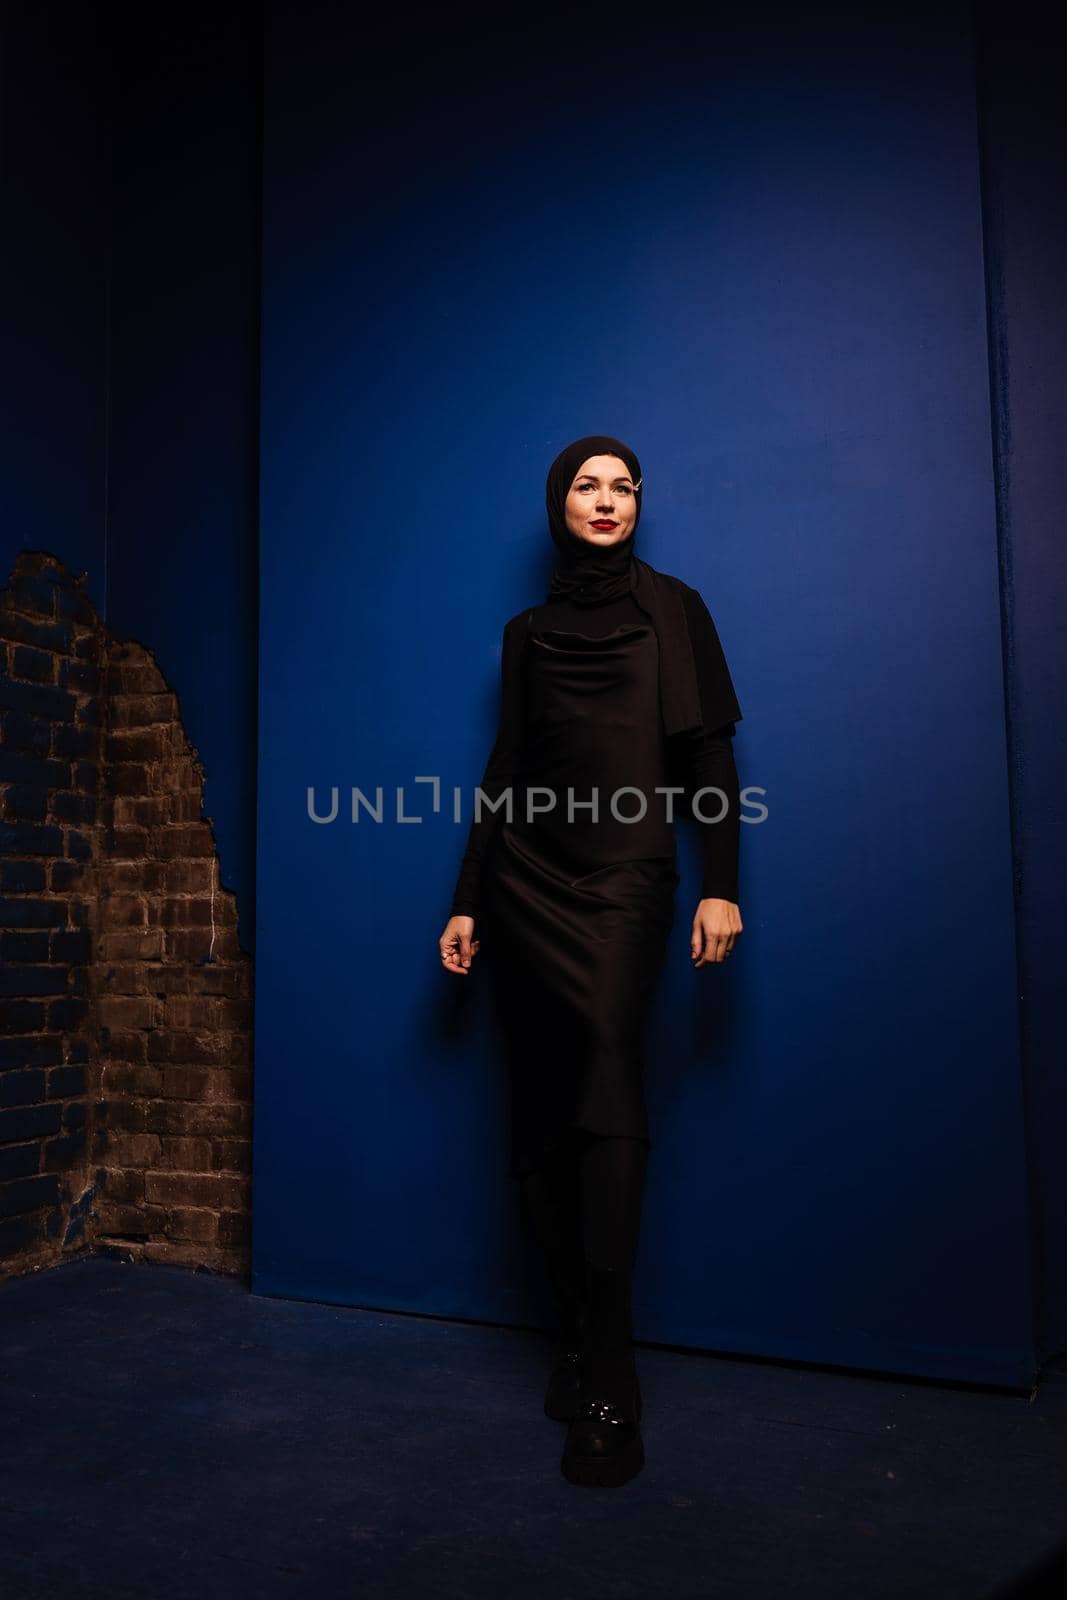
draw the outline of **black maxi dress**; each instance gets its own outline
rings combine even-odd
[[[511,814],[505,804],[472,823],[451,912],[472,915],[490,975],[496,1021],[505,1045],[510,1096],[510,1175],[519,1179],[572,1128],[640,1138],[652,1146],[644,1092],[644,1039],[648,1009],[673,924],[677,883],[673,816],[686,815],[694,788],[713,783],[727,795],[728,811],[723,821],[699,823],[705,839],[702,895],[737,900],[738,788],[731,741],[733,725],[667,737],[660,712],[658,639],[648,614],[628,595],[594,606],[557,600],[519,614],[504,627],[500,727],[480,787],[492,802],[511,790]],[[714,817],[719,806],[713,797],[701,803]],[[685,791],[668,798],[661,790],[672,785]]]

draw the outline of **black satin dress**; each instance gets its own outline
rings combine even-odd
[[[513,821],[501,821],[488,852],[482,924],[478,931],[492,976],[497,1022],[505,1040],[511,1098],[511,1175],[521,1176],[572,1127],[651,1141],[643,1088],[643,1040],[648,1006],[672,929],[676,885],[675,840],[665,797],[654,792],[671,781],[659,708],[658,643],[651,622],[636,615],[598,636],[592,617],[590,631],[532,625],[527,629],[525,738],[521,780],[514,785]]]

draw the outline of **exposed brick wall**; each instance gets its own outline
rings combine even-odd
[[[92,1249],[243,1274],[248,1266],[251,1152],[251,962],[238,945],[235,897],[221,886],[210,819],[201,818],[203,769],[183,730],[177,699],[142,645],[112,639],[73,573],[47,552],[23,552],[0,602],[0,954],[0,1267],[15,1272]]]

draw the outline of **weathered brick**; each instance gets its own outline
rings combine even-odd
[[[0,860],[0,893],[26,893],[44,889],[46,882],[46,863],[33,860]]]
[[[252,992],[252,970],[250,962],[239,965],[217,962],[197,969],[197,981],[201,992],[234,996],[250,996]]]
[[[150,830],[156,830],[175,824],[194,822],[198,819],[200,806],[196,796],[177,793],[163,796],[122,795],[115,798],[113,808],[115,825],[138,825]]]
[[[185,968],[171,964],[160,962],[145,967],[150,992],[159,998],[165,999],[176,994],[184,994],[188,991],[189,975]]]
[[[249,1181],[245,1178],[223,1173],[202,1174],[169,1172],[154,1170],[145,1173],[145,1196],[149,1202],[172,1206],[208,1207],[214,1209],[240,1210],[246,1205],[249,1197]]]
[[[144,1173],[141,1169],[105,1168],[97,1175],[101,1194],[106,1192],[108,1198],[117,1203],[140,1204],[144,1197]]]
[[[105,1061],[101,1070],[101,1084],[104,1092],[110,1095],[146,1099],[159,1097],[163,1091],[163,1073],[159,1067],[140,1063],[120,1061]]]
[[[109,1196],[99,1197],[95,1208],[98,1234],[109,1235],[117,1235],[147,1238],[149,1233],[148,1226],[141,1206],[123,1204],[113,1201]]]
[[[64,1064],[53,1068],[48,1072],[47,1083],[47,1091],[49,1099],[66,1098],[85,1093],[85,1066]]]
[[[101,933],[122,929],[141,929],[148,926],[147,906],[141,894],[130,892],[104,894],[101,901],[99,925]]]
[[[229,1135],[237,1136],[250,1134],[252,1124],[252,1108],[250,1103],[222,1102],[201,1103],[196,1101],[160,1100],[148,1104],[146,1122],[147,1130],[161,1134],[204,1135],[213,1139]]]
[[[104,750],[105,758],[110,762],[136,762],[142,764],[166,759],[172,752],[172,727],[164,724],[144,728],[111,730],[107,733]]]
[[[150,1061],[181,1063],[185,1065],[199,1065],[224,1064],[227,1056],[226,1038],[216,1032],[184,1030],[153,1031],[147,1038],[147,1054]]]
[[[177,697],[170,692],[140,694],[121,692],[112,694],[110,702],[112,725],[115,729],[143,727],[158,723],[174,723],[178,717]]]
[[[12,784],[7,788],[2,800],[2,814],[4,818],[14,821],[23,820],[41,822],[47,819],[49,804],[49,797],[46,791],[34,786]]]
[[[48,621],[20,614],[0,606],[0,637],[17,643],[22,642],[36,646],[43,650],[66,654],[71,651],[72,631],[69,621]]]
[[[4,1187],[44,1179],[55,1198],[35,1212],[0,1223],[0,1255],[47,1240],[53,1249],[79,1251],[94,1243],[124,1257],[242,1272],[247,1265],[251,1156],[251,961],[237,943],[237,897],[220,886],[213,824],[203,813],[204,766],[181,725],[178,702],[149,653],[133,641],[109,641],[77,577],[54,554],[29,551],[16,557],[17,580],[0,600],[0,846],[19,851],[0,862],[0,958],[9,993],[0,996],[0,1025],[17,1031],[0,1040],[9,1103],[0,1116]],[[87,1153],[95,1164],[101,1206],[91,1211]],[[47,615],[55,594],[64,614]]]
[[[249,1247],[251,1242],[251,1219],[246,1212],[224,1212],[219,1212],[217,1226],[217,1238],[220,1245],[235,1247],[245,1249]]]
[[[40,1209],[57,1203],[59,1195],[59,1182],[57,1173],[46,1173],[14,1179],[0,1187],[0,1216],[11,1216]]]
[[[67,919],[67,902],[47,899],[0,899],[0,925],[4,928],[62,928]]]
[[[27,678],[42,683],[54,682],[56,657],[53,653],[28,644],[15,644],[12,653],[12,675],[19,678]]]
[[[99,686],[99,670],[93,662],[64,659],[59,662],[59,681],[61,685],[81,693],[95,693]]]
[[[2,714],[3,742],[7,754],[18,752],[28,756],[47,756],[52,748],[52,726],[46,719],[28,716],[20,712],[9,709]]]
[[[159,1137],[150,1133],[131,1133],[119,1132],[109,1136],[107,1143],[107,1164],[122,1167],[151,1168],[158,1162],[161,1152],[161,1143]]]
[[[51,936],[51,961],[71,966],[87,965],[92,958],[92,942],[88,929],[61,929],[53,932]]]
[[[133,1062],[144,1062],[147,1058],[147,1034],[143,1031],[116,1030],[102,1025],[98,1046],[98,1054],[101,1060],[119,1060]]]
[[[28,1253],[44,1238],[45,1214],[37,1212],[7,1218],[0,1221],[0,1259],[11,1259],[17,1255]]]
[[[92,824],[96,818],[96,801],[93,796],[81,794],[71,791],[64,791],[53,796],[51,804],[52,814],[58,821],[83,826]]]
[[[0,1147],[0,1182],[38,1172],[40,1163],[40,1148],[37,1139],[27,1143],[8,1145]]]
[[[92,858],[93,848],[93,841],[89,836],[69,826],[66,837],[66,852],[68,857],[74,860],[87,861]]]
[[[150,852],[150,837],[147,829],[131,827],[112,827],[107,830],[106,846],[109,854],[116,859],[134,860],[148,856]]]
[[[88,1005],[85,999],[66,998],[52,1001],[47,1008],[47,1025],[50,1029],[70,1031],[80,1027],[86,1022],[88,1014]]]
[[[217,1237],[218,1223],[216,1214],[211,1210],[188,1208],[171,1208],[166,1214],[164,1229],[166,1236],[171,1239],[204,1243],[214,1243]]]
[[[0,962],[46,962],[49,958],[49,934],[47,930],[28,931],[0,931]]]
[[[215,859],[203,858],[194,860],[182,859],[161,863],[164,878],[162,886],[173,895],[210,893],[214,881]]]
[[[55,755],[75,759],[89,759],[94,756],[99,735],[96,729],[75,724],[55,727],[52,736],[52,750]]]
[[[74,719],[76,712],[76,700],[73,694],[54,685],[34,684],[3,675],[0,679],[0,708],[10,709],[24,716],[46,719],[49,723],[68,722]]]
[[[147,928],[139,930],[127,930],[100,934],[98,953],[101,959],[108,962],[138,960],[147,961],[160,959],[163,955],[167,936],[162,929]]]
[[[194,1066],[171,1065],[164,1068],[164,1091],[166,1098],[175,1100],[192,1099],[203,1102],[213,1099],[231,1098],[223,1093],[225,1087],[218,1075],[211,1068]]]
[[[0,995],[19,998],[42,997],[65,994],[68,989],[68,975],[66,969],[45,964],[33,965],[22,965],[8,964],[0,970]]]
[[[21,1069],[0,1071],[0,1105],[9,1106],[21,1106],[35,1104],[45,1098],[46,1076],[43,1068]]]
[[[109,860],[107,866],[107,883],[112,892],[133,891],[150,894],[169,887],[165,881],[168,868],[164,863],[138,860],[122,861]]]
[[[44,1141],[44,1166],[48,1171],[67,1172],[74,1163],[81,1158],[87,1148],[87,1134],[84,1128],[65,1131],[55,1138]]]
[[[56,826],[27,823],[0,823],[0,852],[7,855],[58,856],[63,854],[64,840],[62,829]]]
[[[208,960],[209,954],[213,961],[233,960],[241,954],[235,930],[231,928],[217,928],[213,930],[170,930],[165,933],[165,946],[167,954],[171,959],[188,962],[210,964]]]
[[[206,929],[221,922],[223,907],[219,904],[213,905],[209,897],[195,898],[183,897],[162,900],[154,912],[165,928],[191,928]]]
[[[42,1002],[20,999],[0,999],[0,1030],[9,1034],[41,1032],[45,1028],[46,1008]]]
[[[126,996],[103,993],[98,1000],[97,1011],[98,1021],[113,1031],[144,1029],[156,1026],[162,1006],[150,996]]]
[[[119,653],[121,646],[113,644],[108,669],[108,689],[112,695],[125,693],[143,695],[166,692],[167,686],[162,674],[154,662],[139,653],[139,647],[132,647],[129,659],[122,658]]]
[[[60,892],[81,886],[88,869],[88,863],[64,859],[53,861],[50,865],[50,884],[53,890]]]
[[[176,1136],[165,1136],[162,1140],[162,1150],[161,1165],[166,1168],[184,1171],[211,1171],[218,1169],[218,1163],[213,1160],[213,1141],[206,1137]]]
[[[146,993],[148,987],[146,966],[137,962],[123,962],[101,966],[99,973],[102,994],[136,995]]]
[[[252,1169],[252,1145],[249,1139],[220,1139],[214,1141],[209,1164],[216,1170],[250,1174]]]
[[[0,1069],[13,1066],[46,1066],[63,1062],[64,1044],[62,1034],[36,1034],[31,1035],[0,1038]]]
[[[106,1076],[101,1090],[111,1097],[97,1115],[98,1126],[106,1126],[109,1133],[141,1133],[147,1131],[147,1112],[148,1102],[144,1099],[118,1098]]]
[[[138,797],[154,791],[153,770],[152,764],[125,762],[109,766],[105,773],[105,787],[112,797],[126,796]],[[125,824],[125,819],[117,814],[114,819],[114,831],[116,835],[137,831],[144,832],[147,840],[148,834],[145,829],[136,830]]]
[[[0,1032],[7,1034],[38,1034],[45,1024],[45,1008],[39,1000],[0,1000]]]
[[[215,849],[210,828],[206,825],[180,825],[163,829],[154,839],[155,853],[162,860],[181,858],[215,858]]]
[[[205,1031],[218,1028],[220,1002],[212,997],[203,995],[176,994],[168,997],[164,1003],[161,1024],[169,1029]]]

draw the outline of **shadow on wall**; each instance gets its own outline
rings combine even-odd
[[[0,600],[0,1268],[7,1275],[93,1252],[246,1274],[250,1244],[252,962],[238,944],[236,898],[221,884],[212,820],[202,816],[203,768],[182,727],[178,702],[143,645],[112,638],[77,577],[50,552],[22,551]]]

